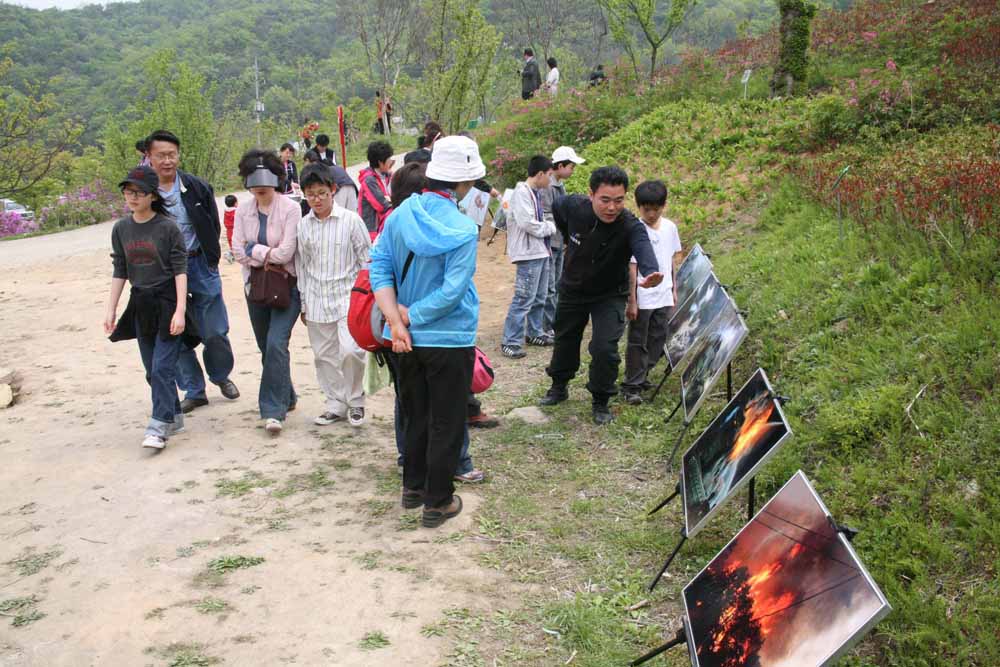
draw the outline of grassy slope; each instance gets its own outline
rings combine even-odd
[[[734,379],[738,386],[759,364],[767,370],[778,391],[794,398],[786,407],[796,436],[758,478],[759,507],[796,469],[804,469],[837,519],[862,530],[854,545],[895,609],[842,665],[992,665],[1000,662],[998,563],[1000,496],[995,460],[1000,401],[993,390],[1000,358],[992,343],[1000,334],[1000,301],[996,284],[984,285],[931,254],[914,239],[858,237],[849,226],[841,242],[836,217],[804,200],[802,193],[787,185],[770,199],[758,227],[714,259],[720,279],[731,285],[752,332],[736,359]],[[673,486],[677,472],[664,473],[662,464],[679,425],[662,426],[662,417],[676,399],[675,380],[655,406],[620,407],[617,424],[606,430],[591,427],[583,381],[575,382],[572,401],[554,410],[555,423],[534,427],[513,424],[478,448],[481,463],[495,475],[480,529],[499,546],[486,560],[545,590],[512,624],[506,615],[493,634],[512,642],[505,664],[550,665],[576,654],[573,665],[620,665],[678,625],[680,589],[743,524],[743,502],[730,506],[685,548],[667,580],[650,596],[642,589],[674,543],[682,519],[677,505],[647,521],[643,512]],[[701,430],[725,402],[718,395],[701,412],[691,432]],[[911,412],[921,437],[903,409],[926,386]],[[540,385],[519,401],[531,404],[545,388]],[[685,665],[687,658],[677,651],[668,664]],[[538,631],[539,626],[560,633],[560,638]],[[646,598],[652,605],[628,611]],[[717,235],[703,239],[712,250]]]
[[[997,464],[1000,406],[995,390],[1000,366],[1000,286],[996,273],[1000,250],[989,226],[965,241],[930,242],[903,222],[899,207],[861,207],[864,227],[838,222],[834,213],[811,201],[818,193],[784,180],[783,167],[814,158],[783,153],[813,131],[814,102],[718,104],[689,99],[664,104],[594,144],[576,147],[590,160],[569,185],[582,191],[591,167],[612,162],[626,166],[634,178],[665,177],[672,190],[667,214],[678,222],[686,246],[698,240],[712,253],[718,275],[746,311],[751,333],[737,357],[734,381],[739,386],[759,364],[767,370],[779,392],[794,397],[786,408],[797,436],[758,478],[759,507],[796,469],[804,469],[838,520],[862,529],[854,545],[895,609],[842,664],[860,666],[982,666],[1000,664],[1000,585],[1000,493]],[[455,629],[467,648],[450,665],[483,664],[471,637],[504,647],[496,664],[603,666],[623,663],[672,633],[680,618],[679,590],[729,539],[746,520],[741,502],[729,507],[688,545],[654,595],[644,588],[677,539],[681,518],[677,505],[648,521],[643,512],[673,488],[677,476],[662,465],[680,425],[661,421],[677,397],[676,379],[655,406],[616,407],[620,418],[610,429],[590,426],[588,396],[577,379],[570,402],[550,411],[554,422],[539,426],[510,423],[475,446],[493,481],[480,522],[481,537],[497,545],[484,560],[539,590],[517,613],[500,612]],[[953,155],[956,138],[968,138],[986,160],[993,152],[985,125],[903,135],[905,151],[870,134],[830,154],[830,161],[871,167],[871,187],[895,177],[893,160],[933,165],[941,154]],[[522,396],[490,396],[491,409],[534,403],[546,387],[542,381]],[[724,402],[718,393],[697,418],[684,446],[714,417]],[[688,664],[678,650],[665,660],[670,665]]]

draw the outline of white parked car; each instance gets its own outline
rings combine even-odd
[[[34,212],[22,205],[10,199],[0,199],[0,203],[3,211],[13,211],[19,213],[22,218],[28,220],[34,220],[35,216]]]

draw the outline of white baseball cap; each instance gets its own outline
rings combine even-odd
[[[457,135],[440,138],[434,143],[431,160],[426,169],[426,178],[453,183],[479,180],[486,175],[486,168],[480,157],[478,146],[472,139]]]
[[[559,146],[553,153],[551,158],[553,163],[568,161],[572,162],[578,165],[584,163],[586,160],[578,156],[573,148],[568,146]]]

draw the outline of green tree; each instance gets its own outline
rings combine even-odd
[[[476,0],[438,0],[425,6],[429,29],[425,33],[425,61],[421,78],[416,81],[415,95],[411,96],[410,103],[430,118],[437,120],[449,132],[459,131],[482,109],[489,95],[502,34],[486,21]]]
[[[16,91],[7,81],[7,76],[13,67],[13,61],[5,56],[0,62],[0,196],[10,197],[31,191],[34,187],[42,183],[60,161],[66,158],[65,150],[75,142],[80,132],[79,127],[70,121],[54,120],[58,110],[52,94],[39,94],[37,88],[32,88],[27,94]]]
[[[659,0],[597,0],[607,15],[609,29],[613,38],[629,54],[638,76],[639,72],[634,54],[634,36],[636,32],[643,37],[648,45],[650,66],[649,73],[650,80],[654,77],[659,55],[662,47],[682,23],[689,10],[695,5],[696,0],[667,0],[663,3]]]
[[[222,159],[227,153],[228,141],[222,130],[224,124],[214,118],[211,101],[216,87],[207,83],[206,78],[184,62],[179,62],[173,50],[162,50],[150,57],[144,65],[138,98],[123,114],[124,119],[115,119],[105,128],[103,140],[106,165],[112,180],[136,163],[135,141],[159,129],[166,129],[177,135],[181,141],[181,168],[214,183],[223,173]]]

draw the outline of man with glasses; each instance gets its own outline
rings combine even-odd
[[[158,130],[147,138],[148,157],[159,181],[158,190],[182,233],[188,257],[188,285],[190,310],[204,347],[203,356],[209,379],[219,387],[224,397],[233,400],[241,395],[230,377],[235,362],[228,334],[229,328],[228,315],[222,295],[222,284],[218,269],[221,253],[220,240],[221,228],[213,188],[205,181],[179,169],[180,155],[180,140],[170,131]],[[186,392],[181,407],[184,414],[208,404],[205,377],[194,350],[182,345],[178,363],[178,385]]]

